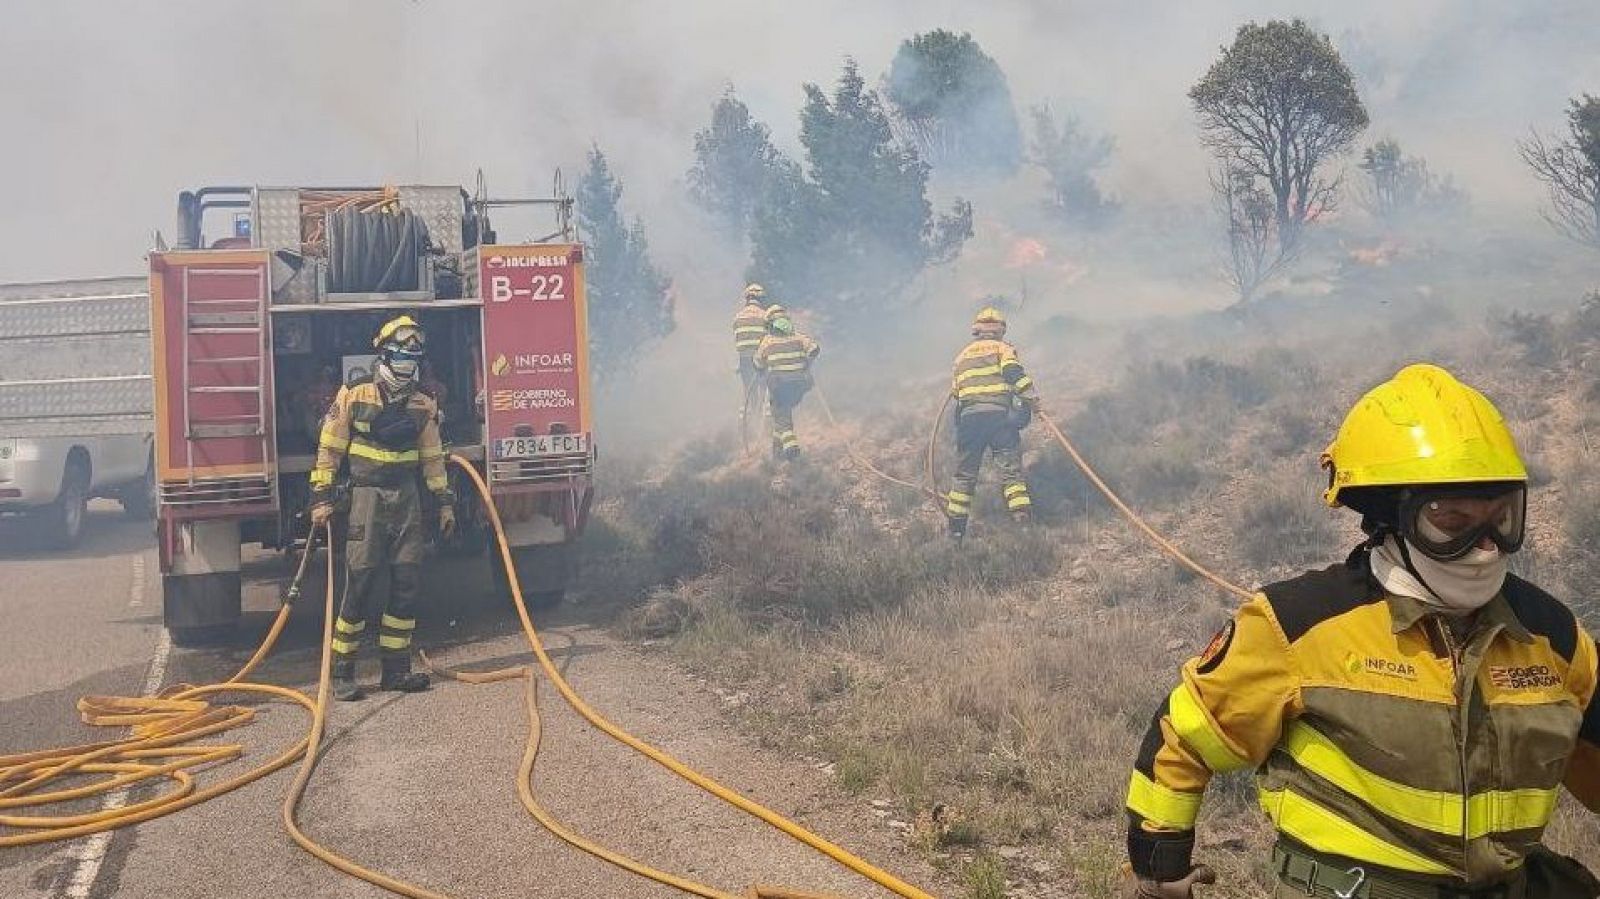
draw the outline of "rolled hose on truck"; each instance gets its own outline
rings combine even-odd
[[[448,896],[366,868],[313,840],[298,826],[298,809],[318,763],[331,692],[331,639],[335,611],[333,535],[328,531],[323,627],[317,689],[314,698],[292,688],[245,681],[271,651],[284,630],[292,606],[286,601],[258,649],[236,675],[223,683],[199,686],[173,685],[150,697],[85,697],[77,703],[85,723],[134,728],[125,739],[0,757],[0,824],[23,832],[0,837],[0,848],[70,839],[151,820],[233,791],[299,760],[302,765],[282,804],[281,823],[297,845],[338,870],[396,894],[421,899],[444,899]],[[585,703],[550,659],[528,613],[504,531],[485,482],[469,462],[453,454],[449,460],[466,471],[487,510],[521,624],[541,670],[575,711],[596,728],[721,800],[761,820],[905,899],[935,898],[691,768],[612,723]],[[235,706],[213,707],[205,698],[227,692],[253,693],[295,702],[310,713],[309,733],[292,747],[257,768],[198,790],[189,769],[239,758],[244,752],[242,744],[193,744],[198,740],[247,724],[254,718],[254,710]],[[530,665],[477,673],[438,671],[445,676],[469,684],[521,678],[529,731],[518,773],[518,796],[533,817],[564,842],[631,873],[706,899],[742,899],[739,895],[672,875],[602,847],[565,827],[536,801],[531,778],[541,739],[535,671]],[[164,776],[176,782],[176,789],[148,800],[81,815],[12,815],[6,810],[37,807],[121,791],[145,780]],[[814,899],[823,895],[757,884],[743,894],[744,899]],[[85,774],[109,774],[107,779],[73,789],[58,785],[60,780]],[[289,593],[296,595],[314,549],[310,540]]]

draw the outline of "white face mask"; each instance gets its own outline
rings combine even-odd
[[[1373,573],[1387,591],[1416,599],[1447,613],[1462,614],[1477,610],[1494,598],[1502,589],[1508,570],[1508,557],[1497,548],[1472,550],[1460,560],[1442,562],[1432,559],[1414,547],[1407,547],[1415,574],[1406,568],[1397,538],[1391,537],[1372,552]]]

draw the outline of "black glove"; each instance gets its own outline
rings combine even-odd
[[[1009,422],[1012,427],[1020,431],[1028,427],[1032,420],[1034,411],[1031,403],[1019,400],[1013,404],[1009,414]]]

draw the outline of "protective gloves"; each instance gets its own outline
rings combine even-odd
[[[313,505],[310,510],[310,519],[313,528],[320,527],[326,524],[333,517],[334,507],[331,503],[324,502]]]
[[[1124,863],[1121,869],[1122,881],[1119,895],[1124,899],[1190,899],[1194,896],[1193,887],[1198,884],[1210,885],[1216,883],[1216,874],[1210,867],[1202,864],[1193,866],[1187,875],[1179,880],[1160,882],[1135,875],[1130,864]]]
[[[456,532],[456,517],[452,506],[448,504],[441,504],[438,513],[438,519],[439,531],[442,537],[448,539]]]

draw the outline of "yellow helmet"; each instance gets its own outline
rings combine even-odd
[[[1527,481],[1527,471],[1501,414],[1488,399],[1444,369],[1430,364],[1413,364],[1366,394],[1351,410],[1320,461],[1330,473],[1330,485],[1323,497],[1330,506],[1341,506],[1340,492],[1355,488]]]
[[[743,297],[745,301],[758,300],[765,296],[765,291],[763,286],[758,283],[750,283],[743,289]]]
[[[422,338],[422,330],[419,324],[409,315],[401,315],[383,324],[373,339],[373,348],[380,348],[385,344],[391,342],[404,342],[414,337],[420,342]]]
[[[971,330],[975,336],[983,334],[1004,334],[1007,326],[1006,319],[1003,311],[994,306],[986,306],[977,313],[972,323]]]
[[[788,317],[788,313],[785,307],[780,304],[773,304],[766,309],[765,314],[765,321],[770,324],[776,319]]]

